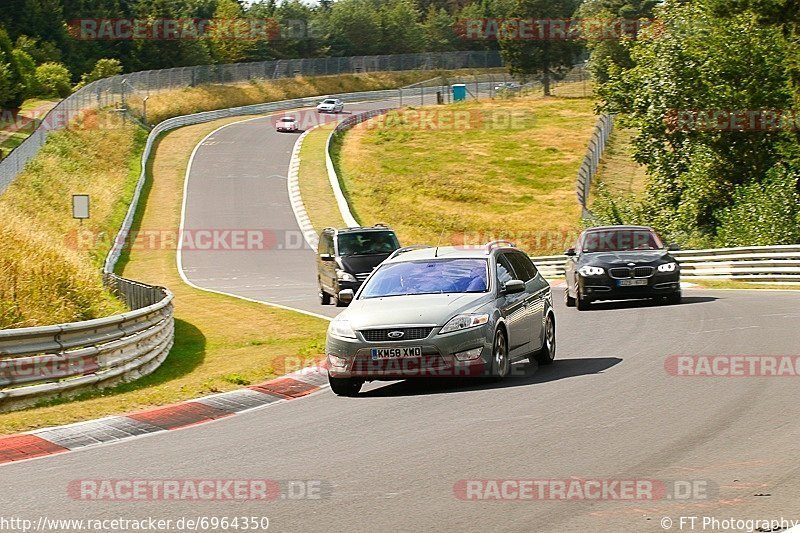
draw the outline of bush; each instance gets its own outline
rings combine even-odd
[[[800,195],[798,191],[798,171],[785,167],[772,167],[763,181],[740,186],[735,190],[732,205],[719,213],[720,224],[717,234],[717,245],[722,246],[741,246],[791,244],[800,243]]]
[[[108,59],[104,58],[98,60],[95,64],[92,70],[88,73],[84,73],[81,78],[81,82],[76,87],[76,89],[98,80],[120,74],[122,70],[121,62],[116,59]]]
[[[34,59],[25,51],[18,49],[14,49],[12,55],[16,64],[24,86],[24,97],[27,98],[40,94],[41,90],[36,77],[36,65]]]
[[[41,88],[40,96],[49,97],[57,96],[63,98],[69,95],[71,91],[70,74],[68,70],[63,64],[53,62],[49,62],[41,65],[36,68],[36,79]]]

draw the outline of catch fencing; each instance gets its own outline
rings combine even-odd
[[[488,68],[503,67],[503,60],[498,51],[451,52],[373,56],[294,59],[220,65],[206,65],[137,72],[109,77],[88,84],[60,102],[44,116],[35,131],[0,162],[0,194],[4,191],[44,144],[50,131],[63,129],[86,109],[116,107],[120,113],[125,113],[129,99],[134,97],[141,100],[153,93],[205,84],[235,84],[257,79],[273,79],[302,76],[347,74],[386,71]]]
[[[599,117],[589,142],[588,148],[578,172],[576,187],[576,192],[578,201],[582,207],[582,213],[584,218],[590,216],[588,204],[592,181],[598,169],[599,164],[606,147],[607,142],[613,130],[613,115],[605,114]]]

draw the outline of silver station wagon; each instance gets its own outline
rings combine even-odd
[[[334,394],[350,396],[357,395],[365,381],[416,378],[485,376],[501,379],[509,374],[513,362],[526,359],[539,364],[549,364],[554,360],[556,349],[555,319],[550,288],[527,255],[506,241],[494,241],[482,247],[408,247],[397,250],[373,272],[356,294],[339,294],[351,301],[349,307],[332,321],[328,329],[326,347],[329,381]]]

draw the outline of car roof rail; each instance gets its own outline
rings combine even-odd
[[[323,233],[330,230],[335,232],[336,230],[336,228],[332,227],[326,227],[322,229],[320,233]]]
[[[426,245],[414,245],[412,246],[408,246],[399,248],[396,250],[386,259],[387,261],[395,257],[404,253],[416,250],[423,249],[432,248],[432,246]]]
[[[495,240],[490,242],[485,245],[487,254],[491,252],[494,248],[505,247],[516,248],[516,245],[512,241],[506,240]]]
[[[375,227],[389,228],[389,226],[385,223],[381,222],[373,224],[375,225],[372,226]]]

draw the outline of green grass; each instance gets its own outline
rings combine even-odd
[[[743,289],[752,290],[756,289],[767,290],[800,290],[800,284],[786,284],[758,282],[751,282],[735,280],[697,280],[686,276],[683,280],[708,289]]]
[[[575,197],[575,178],[595,122],[593,99],[578,97],[520,97],[405,110],[357,127],[345,135],[336,161],[353,213],[362,224],[386,222],[394,227],[403,243],[479,244],[495,238],[510,238],[533,254],[560,253],[580,230],[580,210]],[[442,124],[451,119],[453,127],[429,128],[409,113],[437,113]]]

